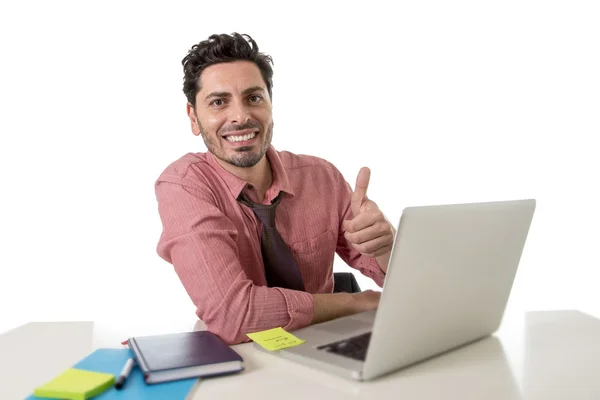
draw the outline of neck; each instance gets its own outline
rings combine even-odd
[[[272,173],[269,161],[265,154],[260,161],[256,165],[246,168],[242,168],[226,162],[218,158],[216,158],[220,165],[229,172],[252,185],[253,185],[257,192],[259,197],[258,201],[262,202],[266,192],[272,183]]]

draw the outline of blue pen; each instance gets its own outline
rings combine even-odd
[[[125,365],[119,376],[115,385],[116,389],[120,389],[122,388],[132,369],[135,363],[135,362],[134,358],[129,358],[125,364]]]

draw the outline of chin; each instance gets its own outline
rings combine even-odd
[[[229,158],[228,162],[231,164],[241,168],[249,168],[254,166],[261,161],[267,151],[260,152],[256,152],[248,151],[252,148],[241,148],[236,150],[238,153]],[[249,149],[245,151],[244,149]]]

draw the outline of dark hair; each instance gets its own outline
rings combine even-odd
[[[258,47],[256,43],[250,36],[245,34],[233,33],[232,35],[222,34],[213,34],[206,40],[194,45],[182,61],[184,72],[184,76],[183,91],[186,96],[188,101],[195,107],[195,99],[198,92],[201,88],[200,80],[200,76],[203,70],[209,66],[217,64],[243,60],[251,61],[257,65],[266,84],[269,95],[272,99],[272,79],[273,71],[271,65],[273,61],[271,57],[258,51]]]

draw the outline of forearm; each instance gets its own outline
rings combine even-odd
[[[234,344],[249,341],[247,334],[277,327],[282,327],[287,330],[294,330],[309,325],[312,319],[313,305],[312,295],[303,292],[253,285],[250,281],[243,282],[235,282],[225,296],[217,299],[206,295],[208,293],[199,294],[196,299],[198,317],[204,321],[208,329],[216,333],[229,344]]]
[[[392,247],[390,247],[388,251],[383,254],[376,257],[375,258],[380,268],[383,272],[385,274],[387,274],[388,264],[389,266],[389,261],[391,257],[391,253]],[[392,232],[394,239],[396,235],[396,230],[390,223],[390,228]]]
[[[391,252],[387,252],[389,253],[376,257],[375,259],[380,268],[383,272],[385,274],[387,274],[387,270],[391,254]]]
[[[377,308],[379,300],[380,293],[369,290],[363,292],[350,294],[350,293],[317,294],[313,294],[314,304],[314,308],[312,324],[323,322],[349,315]]]
[[[312,324],[323,322],[351,314],[354,312],[353,307],[354,300],[350,293],[335,293],[331,294],[313,294],[314,304],[314,311],[312,320]]]

